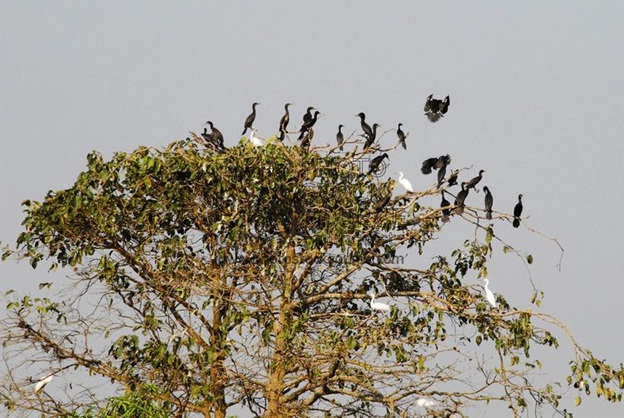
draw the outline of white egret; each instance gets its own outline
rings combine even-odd
[[[485,284],[484,287],[486,294],[486,298],[487,300],[493,308],[497,308],[497,303],[494,295],[490,289],[488,287],[489,281],[486,277],[484,280]]]
[[[367,295],[371,296],[370,307],[374,310],[388,312],[391,310],[390,306],[384,303],[376,302],[375,301],[375,292],[371,292]]]
[[[425,408],[427,408],[435,406],[437,403],[436,401],[424,398],[421,398],[416,401],[416,402],[418,406]]]
[[[403,173],[404,172],[399,172],[399,182],[408,192],[412,192],[414,191],[411,183],[407,178],[404,178]]]
[[[250,140],[255,147],[263,146],[266,145],[266,140],[258,136],[257,135],[257,130],[253,128],[252,127],[250,138]]]
[[[36,393],[37,393],[43,389],[48,383],[52,381],[55,376],[54,377],[54,373],[44,377],[39,380],[35,386],[34,391]]]

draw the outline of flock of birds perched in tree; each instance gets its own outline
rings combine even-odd
[[[466,200],[471,189],[478,192],[476,187],[481,181],[486,170],[480,170],[477,176],[460,184],[461,189],[456,195],[452,206],[444,194],[449,190],[441,190],[442,221],[447,223],[452,213],[460,215],[464,213]],[[436,157],[427,158],[422,162],[421,173],[427,175],[437,170],[437,188],[441,189],[445,181],[448,188],[457,185],[459,170],[453,170],[447,178],[447,168],[451,162],[451,158],[449,154]],[[315,107],[311,106],[306,109],[300,129],[294,133],[299,133],[298,139],[302,148],[309,149],[314,133],[313,128],[317,121],[320,113]],[[424,114],[430,122],[434,123],[440,120],[448,112],[450,104],[449,94],[443,99],[435,99],[432,94],[427,97],[424,107]],[[223,135],[210,120],[205,123],[210,127],[211,133],[206,127],[201,135],[203,139],[203,145],[218,152],[225,151]],[[261,103],[253,102],[251,112],[245,119],[242,135],[251,130],[249,140],[256,147],[266,145],[266,140],[258,135],[257,130],[253,127],[256,117],[256,108]],[[381,125],[374,123],[370,126],[366,121],[366,116],[363,111],[354,116],[359,117],[364,141],[363,149],[367,150],[373,146],[377,138],[377,130]],[[290,113],[289,108],[293,103],[286,103],[284,107],[285,112],[279,123],[277,138],[282,142],[289,133]],[[483,189],[485,194],[484,201],[485,218],[491,221],[494,200],[491,190],[485,185]],[[371,159],[369,163],[367,174],[372,174],[376,172],[385,160],[390,158],[386,152]],[[514,218],[512,223],[515,228],[519,227],[523,207],[521,193],[513,212]],[[396,130],[399,143],[403,149],[407,149],[406,139],[408,135],[402,129],[404,123],[399,123]],[[344,125],[340,124],[336,136],[336,142],[339,149],[344,151],[345,137],[342,131]],[[399,182],[410,193],[414,191],[410,182],[400,172]]]
[[[453,214],[462,215],[466,207],[466,201],[471,189],[478,193],[477,185],[482,181],[485,170],[479,170],[478,175],[460,184],[461,189],[455,194],[453,205],[446,197],[447,192],[452,196],[448,189],[458,184],[459,170],[452,170],[447,177],[447,168],[452,161],[449,154],[425,159],[420,167],[422,174],[428,175],[437,170],[437,187],[441,194],[441,221],[448,222]],[[309,149],[314,133],[314,127],[321,112],[312,106],[308,107],[298,131],[289,132],[290,114],[289,108],[293,103],[286,103],[284,107],[285,112],[279,123],[277,139],[282,142],[289,133],[299,133],[298,140],[302,148]],[[435,99],[432,94],[427,97],[424,108],[424,114],[431,123],[438,122],[448,112],[450,104],[449,94],[443,99]],[[368,125],[364,111],[354,115],[359,118],[364,141],[363,150],[378,150],[373,146],[377,138],[377,129],[381,126],[377,123]],[[217,152],[225,151],[223,136],[210,120],[208,123],[211,133],[205,128],[201,135],[204,141],[203,145]],[[261,104],[256,102],[252,104],[252,111],[245,120],[242,135],[251,130],[249,141],[257,147],[266,145],[266,140],[258,135],[257,131],[253,126],[256,116],[256,107]],[[493,195],[489,187],[483,186],[485,219],[491,220],[494,201]],[[371,175],[378,171],[385,159],[389,159],[389,155],[385,152],[370,160],[366,175]],[[521,193],[513,211],[513,227],[519,228],[523,207]],[[388,312],[392,309],[389,305],[375,301],[375,292],[370,292],[370,308],[375,311]],[[392,193],[390,186],[388,192],[373,206],[378,213],[390,202]],[[403,130],[403,123],[399,123],[396,132],[399,144],[403,149],[407,149],[406,140],[408,136]],[[496,298],[488,286],[489,280],[484,278],[486,299],[493,308],[497,307]],[[340,151],[344,151],[345,137],[342,131],[344,125],[340,124],[336,136],[336,143]],[[414,192],[411,182],[399,171],[399,183],[410,193]],[[446,188],[441,187],[446,183]]]

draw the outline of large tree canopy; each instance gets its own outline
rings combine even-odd
[[[484,211],[468,207],[451,222],[472,222],[475,231],[461,247],[448,254],[420,257],[432,239],[444,239],[443,209],[424,202],[440,199],[437,187],[405,194],[392,179],[382,180],[359,168],[373,151],[341,153],[329,148],[307,149],[270,140],[265,147],[255,147],[245,140],[227,150],[204,150],[193,137],[172,144],[165,150],[140,148],[131,153],[116,153],[109,162],[93,152],[72,188],[48,193],[43,202],[26,201],[24,228],[14,249],[5,248],[5,257],[28,258],[34,268],[43,262],[52,269],[71,271],[72,285],[54,293],[54,285],[43,283],[47,297],[11,296],[3,332],[4,354],[8,366],[0,393],[9,411],[39,411],[48,416],[91,414],[130,403],[173,416],[224,416],[231,413],[272,417],[341,416],[462,416],[479,403],[502,402],[517,416],[527,408],[551,408],[566,416],[560,397],[569,384],[581,394],[594,394],[619,402],[624,381],[623,368],[613,368],[576,343],[563,324],[539,310],[540,292],[533,296],[534,309],[513,308],[498,294],[496,309],[487,303],[483,287],[474,280],[488,277],[487,263],[495,252],[509,249],[495,233],[496,225],[508,225],[509,215],[495,214],[493,221],[486,221]],[[565,333],[573,349],[570,374],[563,386],[535,384],[531,377],[542,365],[533,352],[535,346],[558,348],[554,333]],[[41,374],[55,374],[56,379],[36,393],[28,380]],[[390,312],[371,308],[370,292],[390,306]],[[53,387],[64,379],[72,385]],[[397,262],[404,252],[408,263]]]

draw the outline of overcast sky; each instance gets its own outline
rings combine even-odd
[[[175,2],[157,1],[0,1],[0,179],[0,241],[12,243],[21,229],[21,200],[42,199],[47,191],[69,187],[85,166],[86,154],[95,149],[110,157],[114,151],[130,151],[141,145],[160,147],[200,129],[208,118],[224,133],[226,145],[236,144],[252,102],[261,102],[255,126],[265,137],[275,133],[285,102],[293,102],[292,119],[298,123],[307,106],[316,106],[323,114],[316,126],[315,144],[333,141],[338,123],[345,124],[347,134],[360,128],[355,114],[362,111],[384,131],[401,122],[410,134],[407,151],[392,154],[390,174],[401,169],[417,188],[430,186],[435,179],[418,173],[423,158],[450,153],[453,168],[473,166],[465,176],[473,177],[480,168],[486,170],[482,185],[488,185],[495,196],[495,210],[511,212],[519,192],[524,194],[526,225],[558,239],[565,249],[561,272],[557,245],[523,228],[516,230],[509,224],[497,224],[497,232],[513,246],[535,256],[532,278],[546,296],[542,309],[561,318],[596,356],[619,364],[624,358],[624,340],[621,329],[624,258],[622,208],[624,204],[622,162],[624,155],[624,54],[622,49],[624,2],[534,1],[512,3],[497,1],[394,2],[352,1]],[[518,258],[497,253],[490,278],[492,289],[523,309],[528,306],[528,273]],[[0,263],[1,289],[30,290],[47,277],[43,271],[33,271],[24,263]],[[451,109],[441,122],[432,125],[421,115],[425,97],[433,92],[437,98],[451,94]],[[586,400],[576,416],[618,417],[624,415],[624,406]],[[462,228],[455,219],[448,228],[451,243],[457,245],[471,235],[451,235]],[[467,203],[480,206],[483,194],[471,195]],[[394,131],[382,138],[383,145],[393,145]],[[562,379],[567,369],[554,369],[552,378]],[[473,416],[498,416],[484,409]],[[568,405],[577,394],[570,391]]]

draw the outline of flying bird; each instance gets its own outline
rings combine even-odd
[[[399,182],[408,192],[412,192],[414,191],[411,183],[408,179],[403,177],[403,172],[399,172]]]
[[[444,114],[446,114],[450,105],[450,96],[447,95],[444,100],[434,99],[432,94],[427,97],[427,99],[424,108],[425,115],[426,115],[430,122],[436,122],[442,118]]]
[[[376,171],[384,159],[385,158],[389,158],[388,154],[387,153],[383,153],[383,154],[376,157],[371,160],[369,164],[369,169],[367,174],[371,174]]]
[[[367,295],[371,296],[370,307],[374,310],[388,312],[391,310],[390,306],[384,303],[379,302],[375,302],[375,292],[371,292]]]
[[[406,149],[406,142],[405,144],[406,135],[402,129],[401,130],[402,123],[399,123],[398,126],[397,131],[397,135],[399,139],[400,144],[402,145],[403,149]]]
[[[338,131],[336,135],[336,140],[338,145],[340,149],[340,151],[343,151],[344,137],[343,132],[342,134],[341,129],[345,126],[341,124],[338,127]]]
[[[484,185],[483,189],[485,193],[484,201],[485,203],[486,219],[491,220],[492,218],[493,195],[491,193],[488,187]]]
[[[251,129],[256,116],[256,106],[260,104],[261,103],[254,102],[252,105],[252,114],[248,115],[244,123],[244,129],[241,135],[244,135],[247,130],[247,129]]]
[[[515,205],[514,210],[514,216],[513,227],[517,229],[520,225],[520,217],[522,213],[523,209],[522,199],[523,195],[519,193],[518,199],[518,203]]]
[[[486,294],[486,298],[490,305],[494,308],[498,307],[497,306],[496,298],[495,297],[491,290],[488,287],[489,281],[486,277],[483,282],[485,282],[484,287]]]

